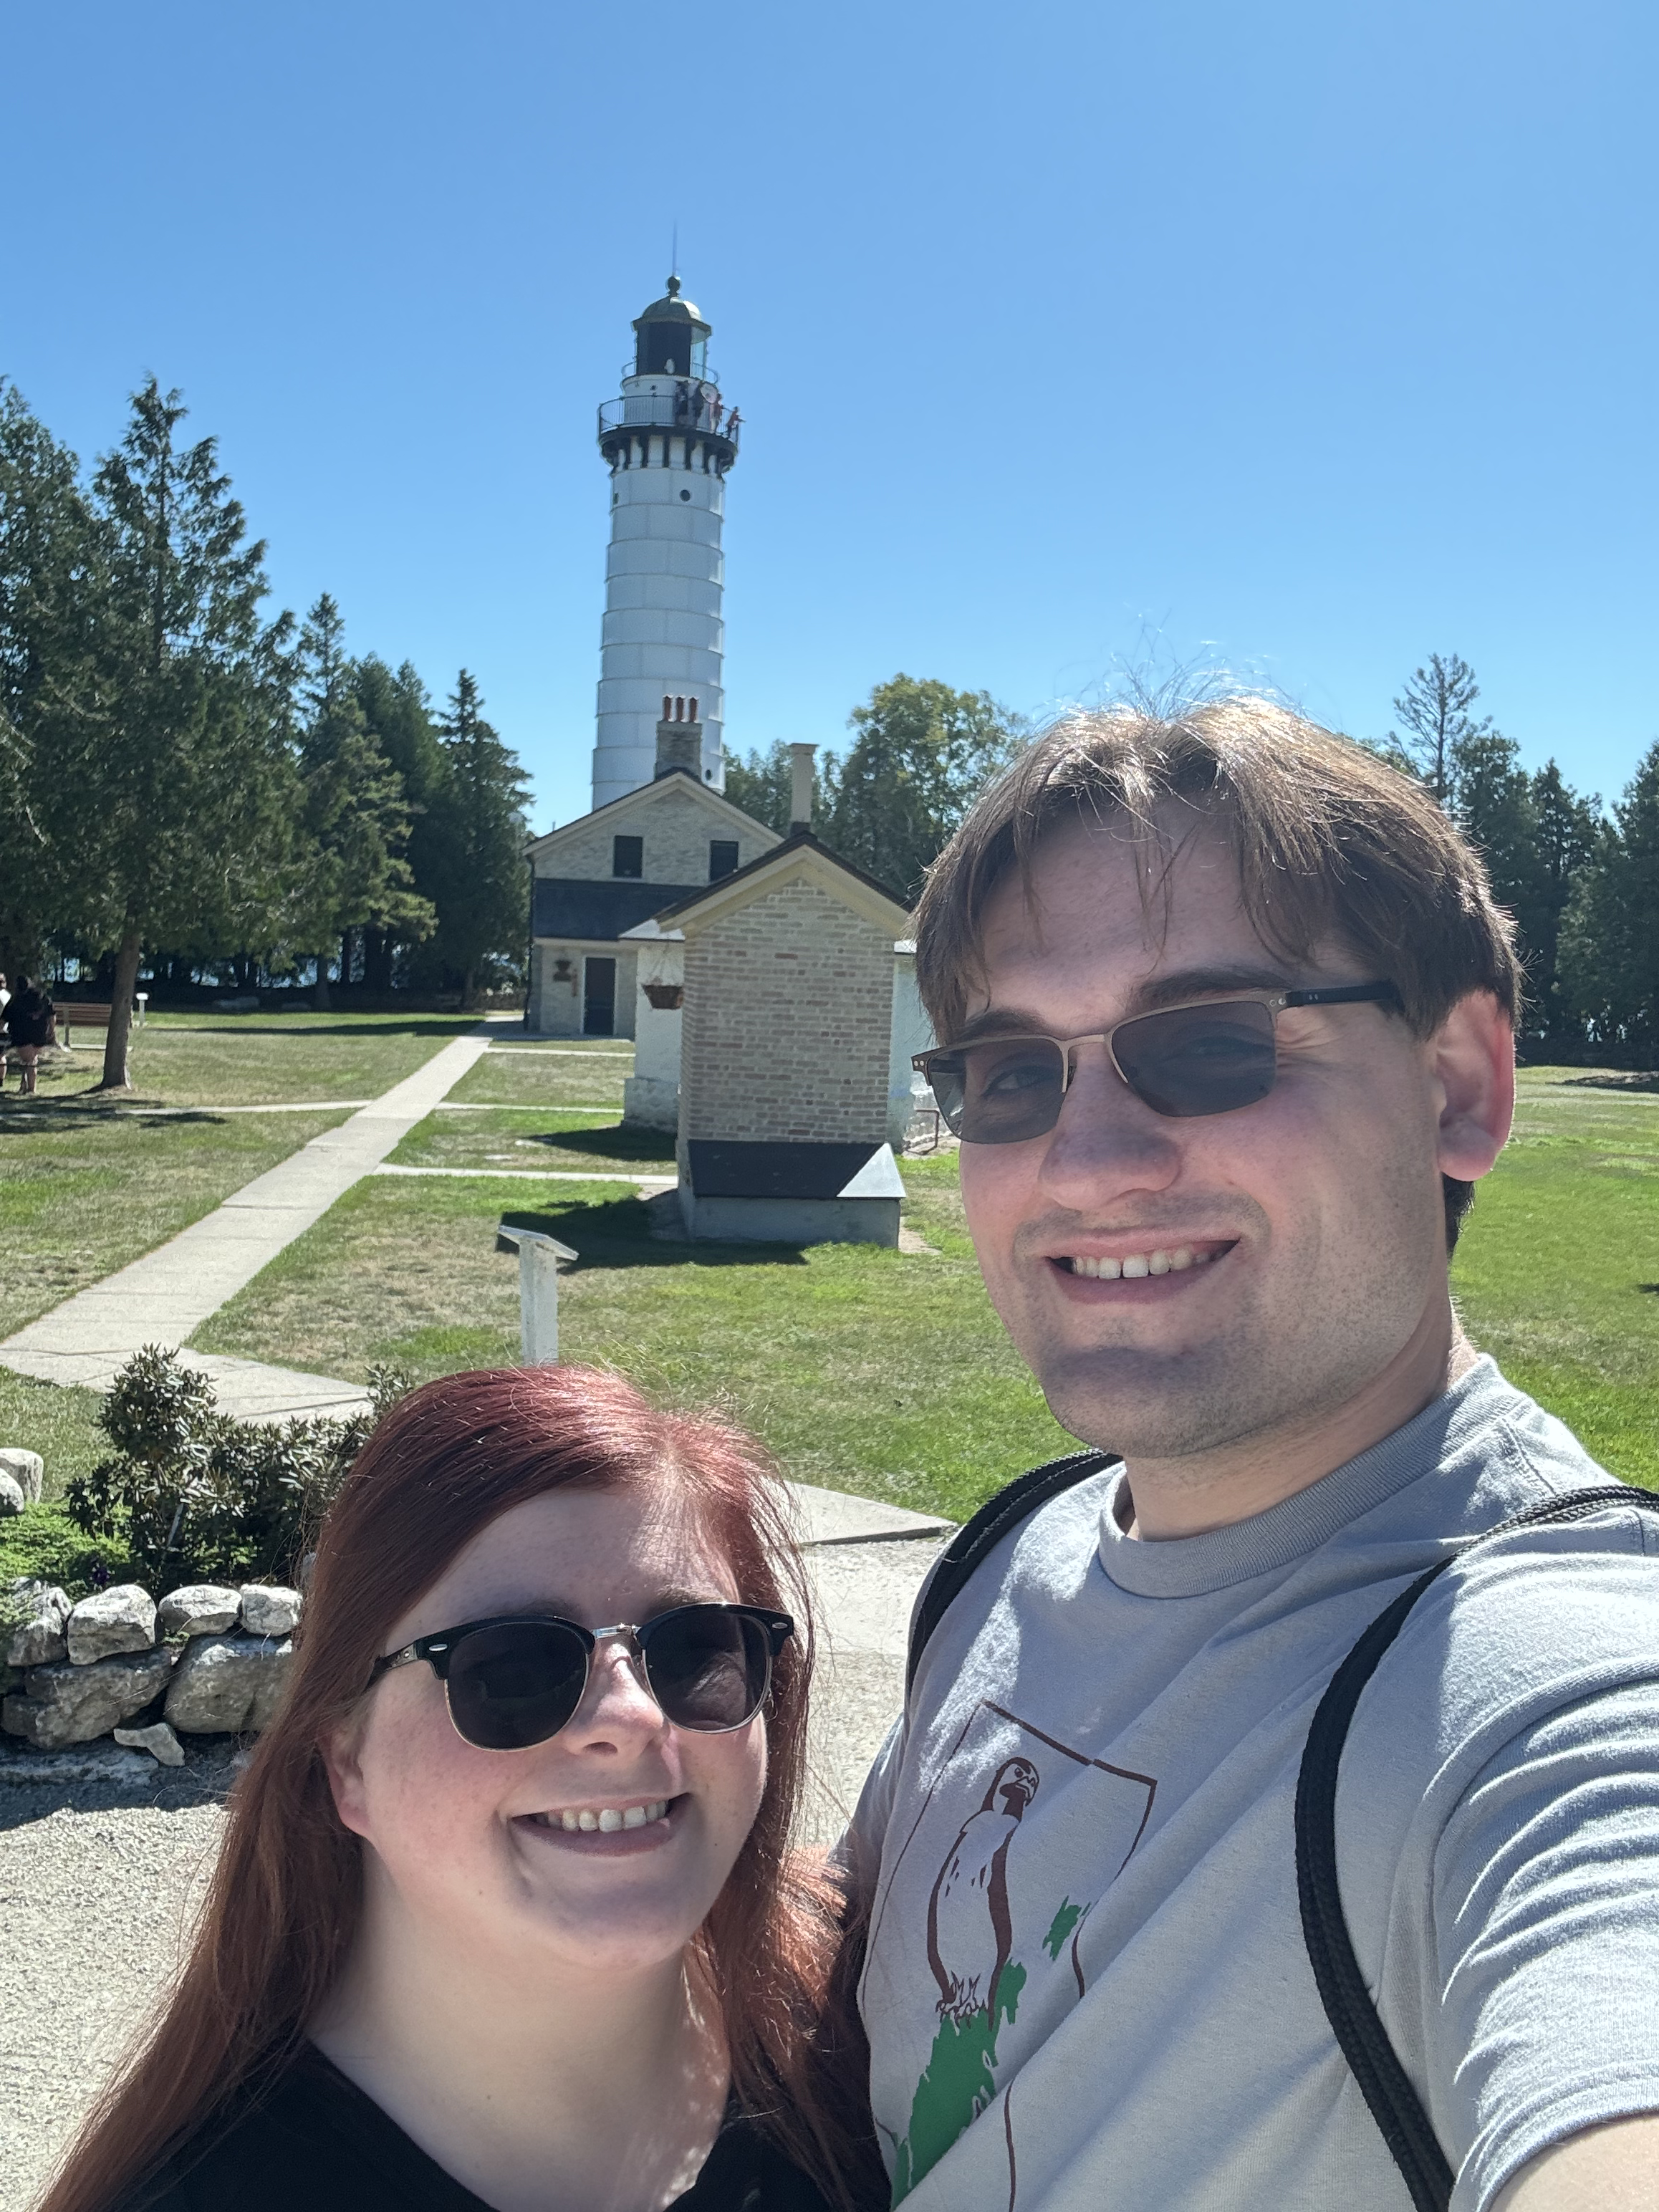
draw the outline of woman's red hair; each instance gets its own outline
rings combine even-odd
[[[836,1897],[789,1844],[805,1776],[807,1700],[812,1663],[811,1612],[775,1474],[755,1441],[714,1419],[660,1412],[615,1373],[558,1366],[461,1373],[423,1386],[392,1408],[361,1451],[322,1525],[287,1694],[234,1793],[226,1833],[188,1962],[157,2021],[78,2137],[43,2198],[39,2212],[108,2212],[130,2198],[169,2156],[271,2085],[297,2054],[352,1945],[361,1904],[361,1842],[337,1816],[320,1748],[352,1715],[392,1627],[471,1540],[503,1511],[556,1487],[674,1489],[689,1501],[749,1601],[791,1612],[799,1626],[776,1663],[768,1710],[769,1771],[759,1814],[698,1942],[723,2011],[734,2087],[744,2106],[843,2203],[869,2166],[849,2075],[823,2046],[823,2002],[836,1942]]]

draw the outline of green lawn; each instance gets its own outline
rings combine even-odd
[[[1454,1290],[1468,1332],[1515,1382],[1567,1422],[1611,1472],[1659,1490],[1659,1083],[1555,1067],[1522,1071],[1514,1138],[1495,1172],[1482,1186],[1460,1244],[1453,1272]]]
[[[76,1292],[123,1267],[212,1210],[232,1193],[343,1118],[343,1111],[258,1115],[125,1114],[100,1101],[58,1098],[27,1111],[0,1110],[0,1245],[7,1262],[0,1275],[0,1337],[9,1334]]]
[[[455,1103],[484,1103],[524,1107],[621,1107],[623,1079],[632,1073],[633,1048],[625,1040],[604,1039],[589,1041],[571,1039],[555,1046],[527,1043],[508,1049],[493,1049],[461,1079],[449,1097]]]
[[[399,1364],[421,1376],[518,1358],[517,1262],[495,1251],[495,1225],[502,1214],[548,1227],[581,1256],[561,1283],[561,1355],[621,1368],[653,1395],[679,1404],[719,1403],[764,1437],[793,1477],[962,1516],[1019,1468],[1068,1447],[986,1301],[963,1224],[953,1160],[907,1164],[909,1222],[938,1251],[915,1256],[869,1247],[694,1247],[651,1237],[646,1206],[609,1186],[474,1182],[377,1179],[361,1183],[198,1335],[199,1348],[256,1355],[361,1379],[374,1363]]]
[[[296,1012],[242,1016],[209,1012],[153,1015],[131,1034],[128,1067],[134,1088],[123,1102],[216,1105],[373,1098],[419,1067],[444,1043],[477,1026],[472,1016],[329,1014]],[[61,1102],[94,1085],[100,1079],[104,1033],[76,1028],[73,1062],[58,1058],[41,1065],[40,1096],[42,1101]]]
[[[673,1133],[623,1128],[609,1109],[583,1111],[506,1107],[434,1113],[409,1133],[390,1157],[392,1164],[451,1168],[580,1170],[674,1175],[675,1142]]]

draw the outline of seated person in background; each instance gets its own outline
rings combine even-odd
[[[286,1699],[241,1780],[194,1952],[159,2021],[65,2160],[41,2212],[820,2212],[854,2206],[860,2151],[831,2089],[809,2079],[838,1900],[788,1844],[802,1778],[811,1644],[799,1571],[758,1446],[715,1422],[658,1413],[616,1375],[550,1367],[451,1376],[404,1399],[366,1444],[324,1523]]]

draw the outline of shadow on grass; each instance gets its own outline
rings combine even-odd
[[[0,1136],[27,1134],[28,1125],[49,1122],[52,1127],[107,1125],[118,1118],[149,1127],[203,1122],[223,1125],[226,1116],[210,1109],[167,1109],[160,1101],[135,1101],[128,1094],[88,1092],[65,1097],[6,1101],[0,1108]]]
[[[522,1142],[555,1147],[560,1150],[629,1160],[672,1162],[676,1156],[675,1137],[670,1133],[635,1128],[619,1124],[608,1127],[551,1132],[522,1139]]]
[[[714,1267],[764,1265],[803,1266],[806,1263],[803,1247],[774,1243],[737,1244],[680,1242],[652,1237],[648,1201],[621,1200],[596,1205],[579,1205],[556,1212],[506,1212],[500,1217],[504,1225],[542,1231],[572,1246],[579,1255],[571,1273],[592,1267]]]
[[[1563,1087],[1583,1087],[1617,1091],[1637,1092],[1659,1092],[1659,1071],[1626,1073],[1601,1073],[1561,1078]]]
[[[465,1035],[481,1023],[483,1016],[410,1016],[394,1018],[319,1018],[313,1009],[303,1018],[279,1012],[227,1018],[216,1022],[193,1021],[177,1029],[160,1029],[157,1034],[164,1037],[219,1034],[244,1036],[279,1033],[283,1036],[325,1036],[330,1037]],[[145,1041],[142,1032],[134,1030],[134,1049]]]

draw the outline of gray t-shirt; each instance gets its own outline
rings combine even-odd
[[[1115,1512],[1121,1472],[1090,1478],[1031,1517],[948,1611],[927,1649],[908,1713],[878,1759],[842,1848],[872,1914],[860,2003],[872,2045],[873,2108],[896,2194],[917,2212],[1092,2212],[1399,2211],[1411,2202],[1324,2019],[1301,1935],[1294,1861],[1293,1802],[1299,1761],[1316,1702],[1358,1633],[1409,1581],[1462,1539],[1548,1497],[1608,1480],[1569,1433],[1484,1360],[1395,1435],[1305,1491],[1243,1523],[1182,1540],[1132,1541]],[[1336,1837],[1344,1907],[1365,1979],[1458,2176],[1455,2212],[1486,2208],[1526,2160],[1573,2130],[1659,2107],[1659,1517],[1618,1505],[1582,1523],[1510,1535],[1480,1548],[1431,1588],[1360,1698],[1340,1770]]]

